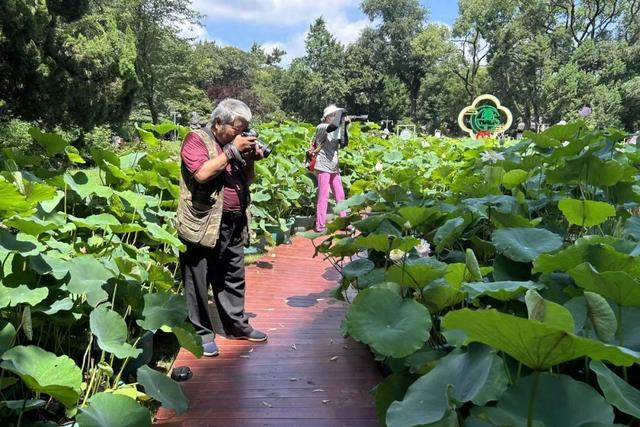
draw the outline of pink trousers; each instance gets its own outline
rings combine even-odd
[[[338,203],[346,198],[345,197],[340,175],[339,173],[333,173],[317,171],[317,176],[318,190],[316,212],[316,218],[315,227],[316,231],[320,231],[324,229],[326,225],[326,220],[329,195],[329,188],[331,187],[336,203]],[[343,217],[346,216],[346,211],[342,211],[339,216]]]

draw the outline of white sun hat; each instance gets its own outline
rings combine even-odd
[[[337,107],[335,104],[331,104],[324,109],[323,114],[323,119],[326,119],[326,117],[338,111],[343,110],[345,109]]]

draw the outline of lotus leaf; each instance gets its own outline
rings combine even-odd
[[[94,307],[107,299],[109,295],[102,287],[108,280],[115,276],[113,272],[107,269],[101,261],[90,255],[86,255],[71,259],[68,263],[70,278],[67,288],[70,292],[77,294],[86,294],[87,300],[90,305]]]
[[[128,397],[111,393],[99,393],[91,397],[90,404],[86,407],[81,408],[77,418],[78,427],[151,427],[151,419],[149,411]]]
[[[411,427],[436,422],[443,419],[451,405],[457,402],[461,404],[472,400],[478,395],[487,381],[492,365],[494,356],[489,347],[482,345],[471,345],[467,352],[454,352],[440,360],[436,367],[427,374],[422,376],[409,387],[402,401],[397,401],[391,404],[387,413],[386,423],[388,427]],[[468,375],[471,371],[475,375]],[[452,398],[451,403],[448,396]]]
[[[584,300],[587,311],[587,317],[590,321],[594,331],[598,338],[605,342],[611,342],[615,339],[618,323],[615,314],[606,299],[596,293],[585,291],[584,294]]]
[[[179,384],[165,375],[152,369],[147,366],[141,366],[137,372],[137,379],[139,384],[143,387],[146,394],[161,402],[164,407],[174,410],[178,414],[183,413],[188,407],[188,402]]]
[[[602,224],[606,219],[615,215],[615,208],[614,206],[604,202],[585,200],[567,199],[563,199],[558,202],[558,206],[570,224],[586,227],[590,227]]]
[[[494,231],[492,235],[492,240],[496,246],[498,252],[514,261],[526,263],[535,260],[540,254],[557,250],[562,246],[562,238],[556,234],[545,229],[531,228],[505,228]]]
[[[143,328],[154,332],[158,329],[168,327],[181,326],[187,317],[187,310],[186,301],[183,296],[165,292],[158,293],[149,293],[144,295],[144,308],[142,314],[144,320],[138,320],[137,323]]]
[[[468,292],[470,298],[474,299],[483,296],[488,296],[501,301],[507,301],[525,293],[527,290],[534,289],[540,289],[544,286],[530,281],[523,282],[511,281],[506,281],[504,282],[475,282],[467,283],[462,286],[462,290]]]
[[[563,306],[542,298],[539,293],[534,290],[527,290],[525,297],[525,302],[527,307],[529,320],[534,320],[557,327],[570,333],[574,332],[575,328],[573,316],[569,310]]]
[[[358,259],[351,262],[343,267],[342,272],[343,276],[348,279],[356,279],[372,271],[375,266],[373,262],[367,259]]]
[[[534,370],[545,370],[564,362],[585,356],[598,360],[606,360],[618,366],[627,366],[640,361],[640,354],[627,348],[610,345],[598,341],[576,336],[562,329],[546,324],[499,312],[495,310],[476,310],[463,309],[446,314],[442,325],[450,329],[461,329],[465,331],[470,340],[484,343],[510,355],[520,362]]]
[[[557,427],[582,426],[588,423],[602,423],[610,426],[614,420],[613,409],[602,396],[586,383],[577,381],[566,375],[555,375],[544,373],[535,373],[519,381],[506,391],[499,401],[497,407],[507,412],[523,418],[528,418],[530,397],[533,393],[533,405],[532,418],[543,423],[547,427]],[[536,376],[539,376],[536,387]]]
[[[384,355],[398,358],[406,356],[421,348],[428,336],[431,325],[430,315],[426,308],[414,300],[410,299],[404,299],[399,295],[391,290],[376,288],[371,288],[360,292],[350,307],[346,317],[346,324],[349,332],[354,339],[369,345],[378,352]]]
[[[108,309],[105,305],[101,305],[93,310],[90,315],[90,327],[92,332],[97,338],[98,346],[103,350],[112,354],[119,359],[134,358],[138,356],[142,351],[127,343],[127,325],[121,315],[114,311]]]
[[[16,346],[5,352],[2,356],[3,361],[0,367],[17,374],[32,391],[49,395],[61,402],[68,408],[75,406],[81,392],[82,373],[73,360],[66,356],[58,356],[35,346]]]
[[[568,272],[578,286],[601,295],[612,300],[618,304],[625,306],[631,306],[640,307],[640,283],[636,282],[630,275],[623,271],[607,271],[600,273],[589,263],[582,263]]]
[[[640,418],[640,391],[630,385],[626,381],[619,377],[613,372],[603,363],[599,361],[591,361],[589,367],[597,376],[598,384],[602,390],[607,401],[619,410],[636,418]]]

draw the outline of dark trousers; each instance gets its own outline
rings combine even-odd
[[[189,319],[196,331],[202,338],[204,343],[212,341],[217,333],[227,336],[240,336],[248,334],[252,329],[249,325],[244,309],[245,280],[244,257],[244,242],[243,231],[246,225],[246,216],[242,213],[225,213],[222,218],[219,238],[215,248],[208,248],[186,242],[186,251],[180,254],[180,264],[185,290]],[[214,304],[209,305],[208,292],[210,285],[213,291]]]

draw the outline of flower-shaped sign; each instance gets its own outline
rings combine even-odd
[[[511,125],[513,120],[512,115],[509,109],[501,105],[500,101],[493,95],[485,94],[477,97],[472,104],[464,108],[460,113],[458,117],[458,123],[461,129],[468,133],[473,139],[493,137],[506,131]]]

